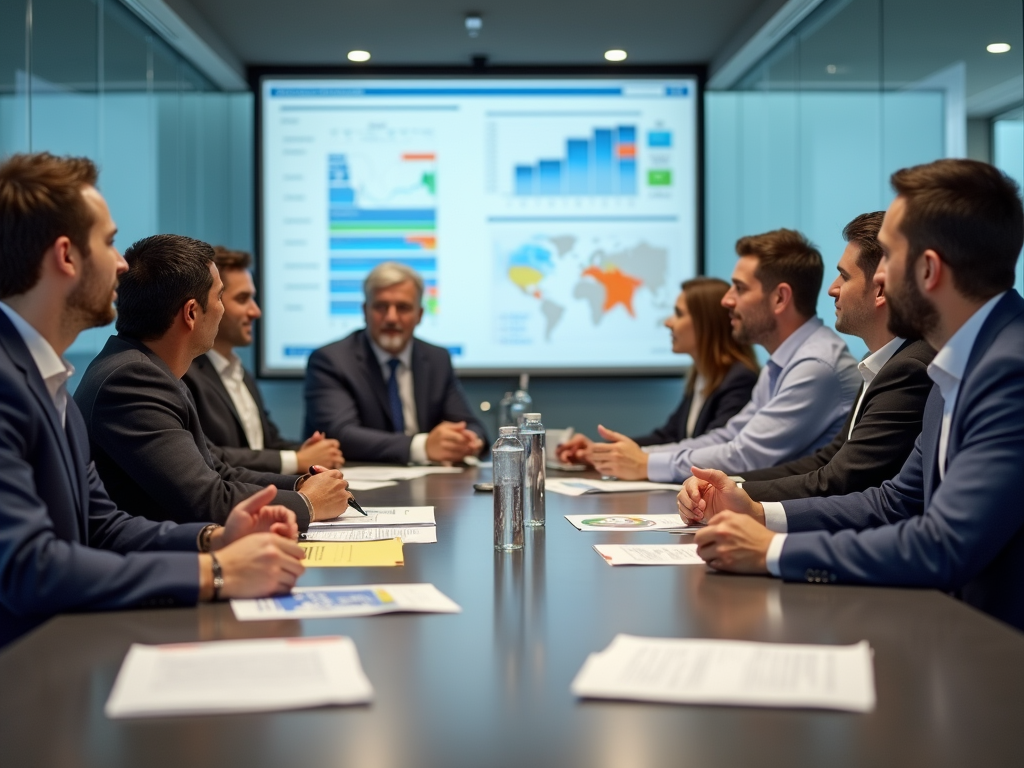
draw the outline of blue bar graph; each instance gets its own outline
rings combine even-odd
[[[514,167],[514,196],[589,196],[634,195],[638,194],[637,131],[635,126],[617,126],[613,128],[595,128],[590,138],[573,137],[566,140],[564,159],[540,159],[533,165],[519,164]]]

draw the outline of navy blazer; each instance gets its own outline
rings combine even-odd
[[[944,481],[938,475],[938,448],[944,400],[935,386],[925,407],[922,432],[900,473],[877,488],[845,496],[787,501],[785,506],[790,534],[783,545],[779,566],[784,579],[936,588],[955,593],[966,602],[1024,630],[1024,497],[1021,493],[1021,473],[1024,468],[1024,300],[1012,289],[997,303],[983,325],[972,348],[951,421]]]
[[[663,426],[646,435],[632,438],[639,446],[659,445],[678,442],[688,438],[700,436],[711,430],[722,426],[749,402],[752,390],[758,379],[758,372],[737,361],[733,363],[720,384],[705,401],[697,417],[692,435],[686,435],[686,428],[693,395],[685,393],[682,401]]]
[[[230,465],[268,472],[280,473],[282,468],[280,452],[284,450],[297,451],[302,445],[283,439],[277,427],[270,419],[255,380],[248,370],[243,369],[244,383],[255,401],[260,416],[264,438],[264,448],[260,450],[251,449],[235,405],[212,361],[204,354],[194,360],[182,380],[192,394],[203,432],[208,440],[221,450],[221,458]]]
[[[379,363],[370,346],[367,331],[361,329],[338,341],[316,350],[309,358],[305,380],[306,422],[305,433],[310,434],[318,430],[339,441],[341,449],[347,460],[398,463],[409,463],[411,437],[394,431],[386,385]],[[488,441],[484,426],[473,414],[453,369],[448,350],[414,338],[411,363],[419,432],[428,432],[443,421],[466,422],[469,429],[477,433],[486,445]]]
[[[106,610],[172,604],[195,604],[199,593],[196,536],[203,526],[153,522],[119,511],[109,498],[90,459],[85,425],[74,401],[68,398],[65,428],[27,347],[7,316],[0,311],[0,543],[0,647],[56,613],[79,610]]]

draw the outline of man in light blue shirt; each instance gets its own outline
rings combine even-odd
[[[861,382],[856,363],[841,338],[814,315],[823,275],[821,254],[797,231],[782,229],[740,239],[735,246],[739,259],[733,273],[732,286],[721,303],[729,312],[735,339],[764,346],[770,354],[747,405],[726,424],[699,437],[643,449],[624,436],[601,427],[601,435],[611,442],[591,446],[590,459],[598,471],[624,479],[647,479],[660,482],[681,482],[690,476],[690,466],[712,467],[731,473],[772,466],[809,454],[829,442],[845,421]]]

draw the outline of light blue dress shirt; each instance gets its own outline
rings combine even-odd
[[[762,370],[748,404],[723,426],[698,437],[656,448],[648,458],[648,479],[658,482],[681,482],[691,475],[691,466],[719,469],[729,474],[773,466],[808,454],[831,441],[844,422],[857,394],[861,381],[856,362],[841,338],[818,318],[811,318],[778,347]]]

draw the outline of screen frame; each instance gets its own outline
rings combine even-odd
[[[258,292],[264,296],[263,241],[263,186],[262,143],[263,79],[316,78],[344,79],[391,78],[433,78],[437,77],[466,78],[536,77],[541,78],[641,78],[687,76],[696,79],[695,173],[696,275],[705,275],[705,153],[704,96],[707,74],[706,64],[668,64],[661,65],[565,66],[560,65],[500,66],[381,66],[363,65],[321,66],[255,65],[247,67],[247,79],[254,96],[254,118],[253,153],[254,157],[253,214],[254,270]],[[504,369],[458,368],[455,373],[460,377],[485,379],[525,373],[540,378],[585,377],[589,378],[676,377],[689,366],[681,359],[678,368],[654,367],[593,367],[541,368],[519,367]],[[260,379],[296,380],[305,378],[305,371],[267,370],[263,350],[262,327],[256,323],[254,338],[256,374]]]

